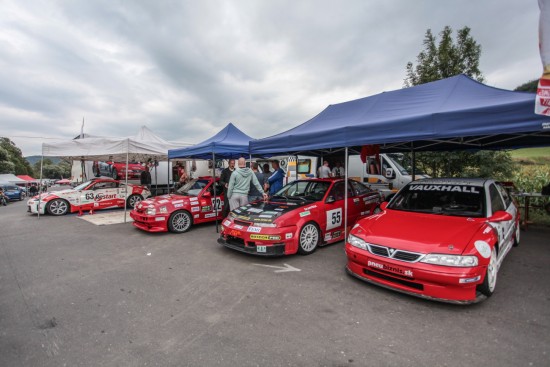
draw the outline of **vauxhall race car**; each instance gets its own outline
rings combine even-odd
[[[266,256],[273,255],[288,255],[298,253],[305,255],[313,253],[319,245],[334,243],[344,239],[344,205],[345,181],[341,179],[311,179],[294,181],[281,188],[268,202],[260,201],[233,210],[223,222],[221,235],[217,242],[229,248],[246,253]],[[358,219],[376,212],[383,198],[379,193],[356,181],[348,180],[348,226],[353,225]]]
[[[205,222],[209,222],[222,219],[222,211],[224,202],[223,191],[223,186],[217,177],[215,185],[213,177],[200,177],[197,179],[192,180],[182,187],[174,194],[160,196],[143,201],[136,206],[130,213],[130,217],[134,219],[133,225],[138,228],[150,232],[164,232],[169,231],[178,233],[182,233],[188,231],[192,225]],[[214,188],[216,191],[214,196]],[[216,219],[216,211],[218,214]]]
[[[137,203],[151,195],[150,191],[146,187],[128,184],[128,188],[123,182],[107,178],[101,178],[85,182],[71,189],[56,191],[40,194],[40,206],[38,195],[27,201],[28,212],[44,214],[46,212],[52,215],[59,216],[72,212],[94,210],[121,207],[125,205],[129,208],[133,208]]]
[[[104,176],[108,177],[112,177],[114,179],[125,179],[126,175],[126,162],[110,162],[94,161],[93,163],[92,170],[96,177]],[[140,176],[144,169],[142,165],[138,163],[133,163],[129,162],[128,165],[128,179],[140,179]]]
[[[517,246],[520,240],[519,213],[516,205],[506,190],[498,182],[482,179],[425,179],[411,182],[393,197],[389,203],[382,203],[380,214],[360,220],[351,231],[346,244],[347,271],[350,275],[371,283],[412,295],[454,303],[472,303],[480,301],[492,295],[495,289],[498,270],[513,245]]]

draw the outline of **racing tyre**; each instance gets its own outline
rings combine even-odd
[[[118,180],[118,173],[115,167],[114,169],[113,167],[111,177],[116,180],[117,178]]]
[[[168,225],[170,232],[179,233],[183,233],[188,231],[192,225],[192,218],[190,213],[184,210],[173,212],[168,221]]]
[[[490,261],[487,267],[485,278],[482,284],[478,286],[478,291],[489,298],[493,293],[495,289],[497,280],[497,274],[498,270],[497,265],[497,255],[496,248],[492,249],[491,254]]]
[[[68,202],[62,199],[55,199],[47,203],[46,209],[47,211],[50,215],[58,216],[65,215],[69,210],[69,206]]]
[[[520,227],[519,222],[516,226],[515,236],[513,244],[513,247],[515,247],[519,246],[520,242]]]
[[[132,209],[134,209],[135,205],[136,205],[144,199],[139,195],[137,194],[133,194],[129,196],[126,202],[127,208]]]
[[[312,222],[307,222],[302,228],[300,232],[299,239],[299,243],[298,252],[302,255],[309,255],[315,251],[319,243],[320,239],[320,231],[316,224]]]

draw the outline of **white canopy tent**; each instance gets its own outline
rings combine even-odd
[[[0,183],[7,183],[14,184],[18,183],[22,184],[28,182],[24,180],[19,178],[13,174],[0,174]]]
[[[169,149],[177,149],[191,144],[186,143],[168,142],[155,134],[145,126],[141,126],[137,134],[129,137],[117,137],[113,138],[105,137],[83,138],[42,144],[42,161],[44,157],[60,157],[75,160],[83,160],[87,159],[100,160],[109,160],[125,162],[134,161],[145,161],[150,158],[154,158],[157,160],[167,160],[167,154]],[[40,180],[42,180],[42,163],[41,164]],[[126,186],[128,183],[128,178],[126,173]],[[125,208],[125,222],[126,220],[126,206]]]

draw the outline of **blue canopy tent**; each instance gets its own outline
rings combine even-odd
[[[344,147],[354,148],[369,144],[379,144],[382,151],[390,152],[471,149],[504,149],[550,145],[550,118],[534,114],[535,94],[531,93],[510,91],[487,86],[463,75],[453,77],[409,88],[386,92],[360,99],[329,106],[315,117],[300,125],[282,133],[262,139],[250,141],[250,154],[259,155],[287,153],[320,154]]]
[[[535,94],[510,91],[487,86],[463,75],[453,77],[409,88],[387,92],[360,99],[329,106],[315,117],[297,127],[267,138],[250,141],[250,153],[256,155],[281,154],[300,154],[322,155],[345,149],[346,181],[348,173],[347,165],[348,148],[358,154],[362,145],[377,144],[382,152],[424,151],[455,150],[506,149],[523,147],[550,146],[550,118],[534,114]],[[345,231],[347,237],[347,199],[345,203]],[[344,193],[347,198],[347,185]]]
[[[202,142],[190,147],[168,150],[168,159],[187,158],[208,159],[212,159],[213,164],[212,169],[212,178],[216,179],[215,169],[216,167],[216,157],[227,159],[234,158],[238,158],[245,155],[249,155],[249,142],[253,139],[245,134],[230,122],[228,125],[212,137]],[[216,190],[213,190],[214,194],[214,200],[216,200]],[[216,219],[216,231],[218,231],[218,223]],[[215,205],[216,217],[217,218],[218,213]]]

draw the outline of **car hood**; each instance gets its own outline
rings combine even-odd
[[[316,206],[314,203],[310,202],[268,202],[260,201],[253,204],[237,208],[231,212],[236,219],[239,219],[259,223],[261,222],[266,223],[271,223],[281,216],[294,210]]]
[[[486,218],[474,218],[405,212],[386,209],[383,213],[361,220],[355,228],[352,233],[370,243],[412,252],[429,253],[449,253],[450,248],[455,253],[459,254],[463,253],[473,237],[486,222]]]
[[[152,205],[156,207],[164,206],[169,203],[173,204],[182,203],[193,201],[198,202],[198,198],[193,196],[186,196],[174,194],[165,195],[154,197],[141,201],[138,207],[141,205],[146,206]]]

